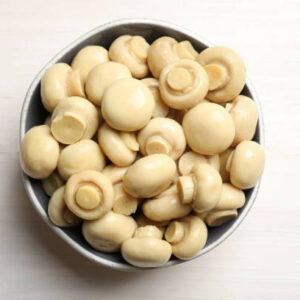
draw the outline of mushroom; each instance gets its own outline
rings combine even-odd
[[[136,153],[139,149],[139,145],[136,138],[136,134],[132,132],[121,132],[110,128],[105,122],[100,128],[98,132],[98,141],[102,149],[105,154],[114,165],[122,167],[128,166],[133,163],[136,157]]]
[[[26,134],[22,141],[21,146],[21,164],[24,172],[31,177],[37,179],[44,179],[48,177],[56,168],[59,155],[59,145],[57,141],[52,137],[49,127],[46,125],[41,125],[31,128]]]
[[[241,189],[248,189],[254,187],[260,178],[263,172],[264,164],[265,157],[263,148],[257,142],[251,141],[242,141],[231,154],[227,161],[226,169],[230,174],[230,180],[233,185]]]
[[[207,95],[208,99],[215,102],[226,102],[231,100],[238,96],[242,90],[245,84],[246,76],[246,71],[244,63],[242,59],[236,52],[229,48],[220,46],[207,48],[203,51],[197,56],[196,61],[202,65],[206,71],[208,75],[209,79],[209,91]]]
[[[50,199],[48,206],[48,212],[49,218],[53,224],[54,224],[60,227],[71,227],[76,226],[80,224],[81,220],[68,209],[65,204],[64,198],[64,194],[65,186],[61,186],[54,192]]]
[[[118,252],[120,249],[122,243],[132,237],[137,227],[136,223],[132,217],[126,216],[110,211],[101,218],[93,221],[83,221],[82,231],[83,235],[86,240],[94,249],[109,253]]]
[[[69,178],[66,184],[65,191],[65,202],[67,206],[74,214],[83,219],[88,220],[94,220],[100,218],[112,208],[114,203],[114,194],[113,187],[110,180],[106,176],[101,173],[97,171],[91,170],[87,170],[76,173]]]
[[[215,205],[214,210],[232,210],[241,208],[245,203],[245,195],[243,191],[228,183],[223,183],[222,187],[222,191],[220,199],[216,206]]]
[[[129,78],[125,78],[117,81],[110,85],[106,90],[104,94],[101,106],[102,116],[109,126],[117,130],[126,131],[135,131],[140,129],[146,125],[150,119],[154,111],[155,103],[151,92],[147,86],[137,79]]]
[[[163,68],[168,65],[181,59],[189,59],[194,60],[198,54],[195,50],[192,45],[189,41],[183,41],[178,43],[175,39],[167,36],[163,36],[155,40],[151,45],[148,52],[148,57],[147,59],[149,68],[154,77],[158,79]]]
[[[135,221],[136,220],[138,227],[143,227],[148,225],[152,225],[158,227],[161,231],[163,234],[165,231],[166,226],[171,222],[167,221],[162,221],[158,222],[153,220],[148,219],[144,214],[140,214],[136,217]]]
[[[205,224],[198,216],[189,215],[180,220],[171,222],[168,227],[165,233],[165,239],[170,243],[172,247],[172,251],[173,255],[182,260],[187,260],[197,256],[201,249],[205,246],[207,239],[208,232]]]
[[[153,199],[149,199],[143,202],[142,209],[145,216],[150,219],[158,222],[163,221],[167,221],[183,217],[189,214],[192,210],[192,206],[189,204],[182,204],[175,185],[172,185],[168,190],[157,196]]]
[[[53,172],[52,172],[50,176],[42,180],[42,186],[45,192],[48,196],[52,196],[55,191],[59,188],[64,185],[65,182],[64,181],[56,170]]]
[[[98,112],[94,105],[86,99],[78,97],[70,97],[61,101],[56,107],[53,112],[51,120],[51,131],[54,136],[56,140],[64,144],[72,144],[80,140],[85,139],[89,139],[93,137],[98,127],[99,123],[99,117]]]
[[[207,94],[209,82],[207,74],[202,66],[194,61],[186,59],[182,59],[164,67],[159,78],[159,87],[161,96],[165,103],[170,107],[181,110],[184,109],[188,109],[196,105],[202,101]]]
[[[106,163],[104,155],[98,144],[94,141],[85,139],[68,146],[63,149],[59,157],[58,164],[58,171],[61,177],[66,180],[71,176],[78,172],[88,170],[102,171]]]
[[[258,111],[257,107],[255,103],[251,98],[241,95],[239,95],[231,102],[227,104],[225,108],[227,109],[232,117],[235,127],[235,136],[233,142],[233,146],[234,146],[245,140],[252,140],[255,133],[256,128],[258,119]]]
[[[201,103],[188,111],[183,118],[182,126],[186,136],[187,142],[191,149],[195,152],[206,155],[213,155],[218,154],[224,151],[232,144],[235,134],[234,124],[231,116],[222,106],[212,103]]]
[[[89,100],[94,103],[95,106],[100,106],[102,101],[103,95],[107,87],[117,80],[124,78],[130,78],[132,77],[129,69],[125,65],[118,63],[109,61],[101,64],[93,68],[93,69],[89,74],[86,81],[85,90]]]
[[[184,151],[186,147],[186,142],[184,133],[182,127],[175,121],[169,118],[154,118],[142,129],[139,131],[137,139],[140,146],[140,150],[143,155],[148,155],[158,153],[166,154],[175,160],[176,160],[181,156]]]
[[[215,168],[218,172],[219,171],[220,165],[219,159],[219,155],[206,156],[196,153],[192,151],[187,151],[179,158],[178,163],[178,169],[180,174],[183,175],[187,175],[191,173],[193,168],[197,167],[199,164],[204,163],[208,164]]]
[[[153,78],[146,78],[141,80],[150,90],[152,94],[155,101],[155,108],[153,112],[152,117],[163,117],[167,116],[169,111],[169,107],[165,104],[160,95],[159,87],[159,83],[157,79]]]
[[[145,39],[141,36],[122,35],[115,39],[111,45],[109,49],[109,56],[111,60],[121,63],[127,66],[135,78],[144,78],[148,73],[147,59],[148,53],[149,45]]]
[[[127,240],[123,242],[121,249],[122,256],[126,261],[132,265],[139,267],[147,268],[152,267],[157,267],[162,265],[166,263],[170,258],[172,253],[172,249],[169,243],[163,240],[161,231],[155,226],[148,225],[148,226],[138,228],[135,233],[133,238]]]
[[[108,51],[104,48],[100,46],[95,45],[91,45],[83,48],[79,51],[73,59],[71,65],[73,69],[74,70],[78,70],[81,76],[83,83],[85,83],[88,76],[91,70],[99,64],[106,63],[109,59],[108,55]]]
[[[41,81],[41,100],[43,105],[47,111],[52,112],[58,103],[59,103],[64,99],[71,96],[78,96],[83,97],[85,96],[83,83],[80,78],[80,75],[78,71],[72,69],[68,64],[62,63],[57,63],[48,68],[43,77]]]
[[[222,190],[222,180],[220,175],[216,169],[211,166],[207,164],[199,164],[196,168],[192,169],[192,172],[189,176],[185,175],[178,178],[177,182],[177,186],[180,198],[183,204],[190,203],[192,202],[192,206],[194,211],[199,213],[213,209],[217,204],[220,199]]]
[[[217,227],[222,225],[238,216],[238,213],[236,209],[232,210],[225,210],[213,211],[209,213],[208,214],[205,218],[205,223],[211,227]]]
[[[150,198],[155,196],[159,194],[166,189],[172,182],[175,175],[176,169],[176,165],[173,159],[168,156],[164,154],[153,154],[142,158],[137,161],[128,168],[123,178],[124,188],[127,193],[134,197],[139,198]]]
[[[226,168],[227,161],[231,154],[234,149],[235,148],[228,148],[223,152],[219,154],[220,167],[219,171],[222,178],[223,183],[229,183],[230,181],[230,175]]]
[[[128,168],[129,167],[118,167],[112,164],[110,164],[103,169],[102,173],[111,180],[112,184],[115,184],[122,181],[123,177],[126,172]]]

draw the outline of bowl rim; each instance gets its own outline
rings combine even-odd
[[[122,25],[123,26],[133,24],[156,25],[176,30],[193,38],[210,47],[212,44],[194,32],[169,22],[157,19],[147,18],[127,18],[114,20],[103,24],[82,35],[70,43],[60,51],[51,59],[47,62],[34,78],[29,87],[25,96],[21,111],[19,127],[19,146],[21,150],[21,143],[26,131],[26,122],[30,101],[34,90],[39,83],[46,69],[62,57],[74,47],[87,39],[97,33],[107,29]],[[126,263],[114,262],[96,255],[90,252],[81,246],[58,227],[53,224],[39,202],[34,192],[28,176],[22,171],[22,178],[27,195],[31,203],[44,222],[61,238],[70,246],[83,256],[91,261],[101,265],[115,270],[126,271],[136,271],[149,270],[149,268],[138,268]],[[247,204],[247,208],[242,211],[239,218],[228,230],[215,241],[205,248],[195,257],[191,260],[195,259],[207,253],[216,247],[229,237],[234,232],[244,219],[252,207],[257,196],[260,187],[261,181],[259,181],[254,188]],[[256,92],[247,76],[246,85],[252,95],[252,98],[256,103],[258,107],[258,123],[259,143],[264,147],[264,125],[261,105]],[[159,267],[163,268],[172,266],[186,262],[185,260],[180,260],[176,258]]]

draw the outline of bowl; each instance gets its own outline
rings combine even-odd
[[[111,22],[100,26],[85,34],[77,39],[62,50],[48,62],[36,76],[32,82],[27,92],[21,112],[20,127],[20,143],[26,132],[32,127],[43,123],[47,115],[47,111],[43,108],[40,97],[40,85],[41,79],[47,68],[56,63],[61,62],[70,63],[75,54],[84,46],[95,44],[108,48],[112,41],[119,36],[125,34],[140,35],[146,38],[149,43],[161,36],[170,36],[179,41],[184,40],[189,40],[198,52],[211,45],[199,36],[187,30],[172,24],[163,21],[150,19],[125,19]],[[47,207],[49,199],[43,190],[40,181],[30,178],[23,172],[23,180],[26,192],[33,206],[40,216],[57,235],[78,252],[90,260],[100,265],[123,271],[141,270],[124,261],[119,253],[116,254],[104,253],[97,251],[87,244],[82,235],[80,226],[73,228],[60,228],[52,224],[47,215]],[[259,188],[259,183],[253,188],[245,191],[246,197],[246,203],[239,211],[238,217],[219,227],[209,228],[208,239],[206,245],[198,255],[197,257],[201,256],[215,248],[236,230],[251,208],[257,195]],[[251,97],[258,105],[259,113],[259,119],[254,140],[263,145],[263,131],[262,114],[259,101],[251,84],[248,79],[241,94]],[[167,267],[186,262],[172,257],[170,261],[162,267]]]

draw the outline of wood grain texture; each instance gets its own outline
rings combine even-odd
[[[299,0],[247,1],[230,0],[204,1],[162,0],[143,1],[139,0],[79,1],[73,0],[33,1],[0,0],[0,180],[0,299],[7,299],[148,299],[287,299],[300,299],[300,202],[299,198],[300,134],[299,66],[300,62],[300,4]],[[102,268],[87,261],[62,242],[39,218],[30,205],[21,182],[18,154],[18,127],[20,110],[25,93],[33,77],[49,59],[68,43],[87,31],[107,21],[125,17],[153,17],[174,22],[198,33],[215,44],[228,45],[237,50],[246,61],[248,73],[262,101],[265,121],[267,161],[261,189],[255,205],[244,222],[232,236],[215,250],[201,258],[172,268],[139,273],[121,273]]]

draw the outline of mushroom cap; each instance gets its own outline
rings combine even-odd
[[[173,159],[168,156],[164,154],[153,154],[148,156],[141,158],[128,168],[123,178],[124,187],[125,191],[134,197],[139,198],[150,198],[155,196],[159,194],[163,191],[170,185],[174,178],[176,169],[176,165]]]
[[[91,70],[99,64],[101,64],[108,61],[109,59],[108,55],[108,51],[104,48],[100,46],[95,45],[91,45],[83,48],[79,51],[73,59],[71,65],[72,69],[74,70],[78,70],[81,76],[83,82],[85,83],[88,76]]]
[[[220,46],[208,48],[201,52],[195,60],[202,65],[207,71],[210,82],[210,90],[206,97],[210,100],[216,102],[226,102],[231,100],[238,96],[242,90],[245,84],[246,76],[246,69],[243,61],[241,57],[233,50],[229,48]]]
[[[129,69],[125,65],[115,62],[108,61],[97,66],[93,68],[93,69],[89,74],[86,81],[85,89],[89,100],[95,104],[96,106],[100,106],[106,88],[114,82],[120,79],[125,78],[130,78],[132,77]]]
[[[129,167],[120,167],[113,165],[115,164],[109,164],[111,165],[107,165],[102,171],[103,174],[111,180],[112,184],[115,184],[122,181],[123,177],[126,172],[128,168]]]
[[[133,218],[128,216],[126,216],[110,211],[101,218],[93,221],[83,221],[82,232],[84,237],[89,244],[94,248],[101,251],[110,253],[119,251],[122,243],[132,237],[137,226]]]
[[[69,177],[78,172],[88,170],[102,171],[104,167],[106,162],[105,157],[102,151],[99,146],[96,142],[92,140],[85,139],[80,141],[66,147],[61,151],[58,162],[58,171],[61,176],[66,181]]]
[[[109,56],[111,60],[121,63],[127,66],[135,78],[144,78],[148,73],[148,69],[147,60],[149,45],[145,39],[141,36],[122,35],[113,41],[109,49]]]
[[[217,204],[214,208],[214,210],[232,210],[240,208],[245,204],[245,195],[243,191],[235,187],[231,184],[227,183],[222,183],[222,188],[221,197]]]
[[[65,186],[61,186],[54,192],[50,199],[48,206],[48,215],[51,222],[60,227],[71,227],[76,226],[80,224],[81,220],[66,207],[64,199],[64,194]]]
[[[233,120],[235,127],[235,136],[233,141],[233,145],[236,145],[245,140],[251,140],[254,136],[257,124],[258,118],[258,110],[255,102],[250,98],[242,95],[238,95],[232,102],[227,104],[226,108],[229,112]]]
[[[37,179],[44,179],[48,177],[56,168],[59,155],[59,144],[53,137],[48,126],[46,125],[40,125],[32,128],[26,133],[24,138],[21,144],[21,164],[24,172],[31,177]]]
[[[138,134],[138,142],[140,146],[140,150],[143,155],[148,155],[158,153],[166,154],[175,160],[176,160],[181,156],[184,151],[186,147],[186,142],[184,133],[182,127],[175,121],[171,119],[167,118],[153,118]]]
[[[228,160],[226,169],[230,172],[230,179],[232,184],[237,187],[241,189],[248,189],[254,187],[260,178],[263,172],[264,166],[265,156],[264,151],[261,145],[256,142],[252,141],[242,141],[236,148],[232,153],[230,158]]]
[[[210,155],[218,154],[226,150],[231,144],[234,138],[235,130],[233,121],[229,113],[220,105],[212,103],[200,103],[185,114],[182,125],[186,136],[187,142],[191,149],[199,154]]]
[[[103,151],[112,163],[120,167],[124,167],[128,166],[133,163],[136,157],[136,152],[140,148],[137,142],[135,133],[125,132],[120,132],[111,128],[105,122],[100,128],[98,132],[98,141]]]
[[[125,78],[127,79],[122,79],[115,82],[107,88],[104,94],[101,106],[102,115],[109,126],[115,129],[125,131],[135,131],[140,129],[146,125],[150,119],[154,110],[155,104],[151,91],[149,90],[147,86],[138,80],[131,78]]]
[[[52,196],[55,191],[59,188],[64,185],[65,182],[64,181],[59,174],[57,170],[53,171],[50,176],[42,180],[42,186],[45,192],[48,196]]]
[[[163,69],[160,75],[159,80],[159,85],[161,97],[168,106],[177,109],[187,109],[192,107],[196,105],[202,101],[206,95],[208,90],[208,85],[209,83],[207,74],[202,66],[195,62],[191,60],[186,59],[182,59],[171,64],[166,65]]]

